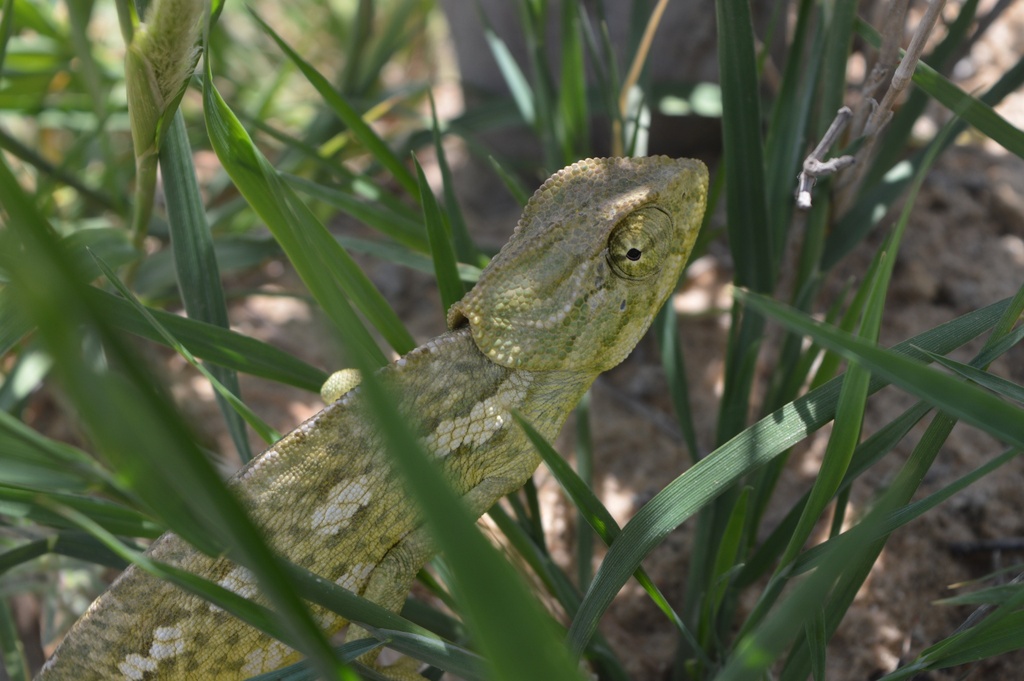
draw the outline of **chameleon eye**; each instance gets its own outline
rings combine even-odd
[[[672,221],[670,216],[661,209],[651,206],[647,206],[634,211],[621,220],[613,229],[608,242],[608,261],[614,271],[621,277],[632,280],[643,279],[659,271],[666,256],[670,250],[668,242],[672,234]]]

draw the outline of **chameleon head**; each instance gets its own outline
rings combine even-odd
[[[646,158],[585,159],[562,170],[545,182],[530,199],[511,239],[492,260],[473,289],[448,312],[448,323],[452,329],[468,323],[477,347],[494,362],[508,367],[532,370],[574,370],[598,373],[618,364],[632,350],[674,288],[696,238],[705,208],[708,174],[704,164],[694,159]]]

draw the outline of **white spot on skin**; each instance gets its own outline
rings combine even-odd
[[[133,681],[141,681],[146,673],[152,671],[156,671],[158,665],[156,661],[137,654],[133,653],[126,656],[125,660],[118,664],[118,668],[122,673],[126,679]]]
[[[247,569],[238,565],[230,571],[225,577],[218,582],[218,585],[240,596],[247,598],[251,598],[256,595],[258,591],[254,575]],[[223,610],[214,604],[210,604],[208,609],[212,612],[219,612]]]
[[[252,675],[275,670],[281,667],[289,654],[293,653],[293,649],[275,640],[266,647],[268,648],[254,650],[246,656],[245,663],[240,671]]]
[[[357,480],[344,480],[331,490],[324,505],[316,509],[311,516],[311,528],[318,533],[328,535],[334,535],[349,524],[350,518],[370,501],[372,494],[367,476],[360,476]]]
[[[158,670],[159,661],[168,659],[184,652],[185,644],[182,630],[174,625],[169,627],[159,627],[154,630],[153,641],[150,647],[148,656],[144,656],[134,653],[127,655],[123,661],[118,664],[118,668],[127,680],[134,681],[141,681],[147,672],[154,672]]]
[[[336,584],[350,591],[357,592],[363,585],[375,566],[371,563],[357,563],[335,581]]]
[[[254,576],[247,568],[238,566],[234,568],[222,579],[217,583],[222,587],[236,594],[249,599],[257,593],[257,589]]]
[[[177,627],[158,627],[154,633],[154,641],[150,648],[149,654],[152,659],[157,660],[161,660],[170,658],[183,652],[185,647],[185,643],[182,630]]]
[[[509,379],[502,383],[495,394],[474,405],[469,414],[444,420],[438,424],[433,433],[424,439],[424,445],[440,458],[446,457],[463,445],[479,446],[485,443],[506,426],[510,421],[508,408],[522,402],[526,395],[529,382],[526,378],[518,375],[512,375]]]

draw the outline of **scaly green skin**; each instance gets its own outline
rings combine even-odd
[[[547,181],[530,200],[511,240],[493,260],[473,289],[449,312],[449,331],[381,370],[380,378],[389,386],[425,444],[442,462],[448,480],[474,513],[480,515],[502,496],[520,487],[539,465],[539,457],[509,414],[518,409],[546,438],[554,438],[572,408],[599,373],[619,363],[632,350],[674,288],[697,234],[705,206],[707,171],[701,162],[656,157],[636,159],[588,159],[562,170]],[[433,553],[415,507],[407,498],[355,389],[324,409],[246,466],[231,483],[275,549],[293,561],[391,610],[399,610],[418,570]],[[40,681],[108,679],[241,679],[294,662],[299,654],[206,602],[132,567],[81,617],[39,676]],[[202,575],[242,595],[259,599],[251,574],[226,560],[204,556],[170,533],[151,546],[150,556]],[[318,608],[314,611],[326,632],[338,632],[348,621]],[[395,679],[419,678],[406,669],[386,668]]]

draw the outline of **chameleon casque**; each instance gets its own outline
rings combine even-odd
[[[676,285],[695,240],[704,213],[708,176],[705,165],[692,159],[648,158],[585,159],[560,171],[547,180],[530,199],[511,239],[483,272],[476,286],[448,312],[448,331],[379,371],[426,447],[440,460],[446,477],[474,514],[480,515],[504,495],[521,487],[541,461],[510,413],[515,409],[551,440],[597,375],[619,363],[630,353]],[[389,461],[355,387],[294,430],[238,472],[230,483],[275,550],[290,560],[396,612],[402,606],[416,574],[434,552],[428,534]],[[201,599],[132,566],[84,613],[38,676],[39,681],[110,679],[243,679],[297,661],[299,653]],[[251,573],[225,559],[206,556],[171,533],[153,543],[148,555],[206,577],[243,596],[260,599]],[[314,611],[325,631],[338,632],[349,622],[318,607]],[[394,665],[380,670],[395,679],[421,679],[408,665]]]

